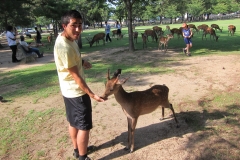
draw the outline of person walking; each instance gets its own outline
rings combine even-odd
[[[19,62],[21,61],[16,58],[17,46],[16,41],[16,37],[13,26],[7,26],[6,31],[7,29],[6,35],[9,47],[11,48],[12,52],[12,62],[15,63]]]
[[[191,56],[190,51],[191,46],[192,48],[192,41],[191,39],[192,35],[192,31],[188,27],[186,23],[183,23],[182,28],[183,28],[182,30],[182,34],[184,38],[184,43],[185,41],[186,46],[187,47],[183,48],[183,52],[188,56]]]
[[[41,46],[44,46],[41,41],[42,37],[41,38],[41,33],[39,31],[37,27],[35,27],[36,33],[36,44],[37,48],[41,43]]]
[[[120,40],[121,38],[121,26],[117,20],[116,24],[117,32],[117,41],[119,37]]]
[[[110,34],[110,30],[111,28],[109,24],[108,25],[107,21],[105,21],[105,29],[106,37],[106,41],[107,43],[109,39],[110,43],[112,41],[109,34]]]
[[[59,34],[56,40],[54,47],[54,57],[58,75],[60,87],[65,105],[67,121],[69,122],[69,132],[72,142],[74,149],[73,155],[80,160],[91,160],[87,155],[87,148],[89,141],[89,137],[90,129],[92,129],[92,113],[91,98],[99,102],[105,102],[102,98],[92,92],[91,90],[85,82],[84,69],[89,69],[93,66],[89,62],[81,58],[80,50],[76,42],[75,42],[79,37],[82,31],[82,18],[79,12],[75,10],[70,10],[63,14],[61,18],[61,22],[63,29],[63,33]]]

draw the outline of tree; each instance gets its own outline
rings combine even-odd
[[[191,3],[187,4],[188,9],[188,13],[190,13],[192,17],[192,21],[195,17],[198,17],[204,13],[204,4],[203,0],[191,0]]]

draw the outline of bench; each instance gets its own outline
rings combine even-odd
[[[22,45],[18,44],[17,43],[18,54],[18,58],[19,56],[21,61],[20,63],[22,64],[36,61],[37,54],[34,52],[30,52],[30,53],[25,50]]]

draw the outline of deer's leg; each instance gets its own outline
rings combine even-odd
[[[130,152],[131,154],[134,150],[134,133],[137,122],[137,119],[139,118],[132,118],[131,123],[132,121],[131,125],[131,129],[130,132],[131,136],[130,143],[131,147],[130,145]]]
[[[170,103],[169,105],[174,117],[175,121],[177,125],[177,128],[179,128],[179,123],[176,117],[172,104]]]
[[[162,105],[162,118],[159,119],[162,120],[164,119],[164,107]]]

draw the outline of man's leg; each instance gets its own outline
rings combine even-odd
[[[38,49],[36,48],[29,48],[29,49],[31,52],[35,52],[38,56],[39,57],[41,57],[41,55]]]
[[[79,155],[82,156],[87,156],[87,148],[89,141],[89,136],[90,130],[79,130],[77,136],[77,144],[79,152]]]
[[[77,145],[77,141],[78,129],[75,128],[70,126],[70,123],[69,126],[69,130],[70,138],[71,138],[74,149],[77,149],[79,147]]]

